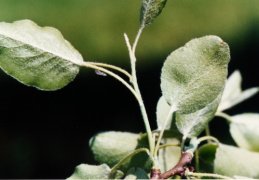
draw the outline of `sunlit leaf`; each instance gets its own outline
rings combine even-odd
[[[251,97],[257,93],[259,92],[259,87],[250,88],[244,91],[243,92],[241,88],[242,78],[240,72],[237,70],[233,72],[228,79],[226,84],[225,87],[221,102],[219,106],[218,111],[223,111],[232,107]]]
[[[259,161],[259,153],[252,152],[245,149],[237,148],[237,147],[220,144],[218,148],[217,148],[215,160],[214,165],[214,172],[220,174],[228,176],[243,176],[253,178],[259,178],[259,165],[258,167]]]
[[[157,16],[161,13],[167,1],[168,0],[142,0],[141,10],[140,17],[141,24],[144,28],[144,26],[152,24],[152,23]]]
[[[109,175],[111,171],[110,167],[108,165],[104,164],[98,166],[85,164],[81,164],[76,167],[74,173],[67,179],[70,180],[88,179],[109,179]]]
[[[10,23],[0,22],[0,66],[5,72],[19,81],[29,86],[33,86],[39,89],[46,90],[55,90],[63,87],[73,80],[79,71],[79,65],[83,62],[83,58],[78,51],[74,49],[72,45],[67,41],[66,41],[58,30],[50,27],[41,27],[29,20],[23,20]]]
[[[176,118],[176,125],[180,132],[186,137],[195,137],[199,135],[206,127],[208,125],[209,121],[213,119],[217,110],[219,102],[220,102],[221,94],[219,94],[219,96],[212,102],[202,109],[197,111],[193,113],[188,114],[176,113],[175,120]]]
[[[169,104],[177,109],[179,113],[189,114],[197,111],[203,108],[215,100],[222,91],[223,90],[227,74],[227,68],[230,57],[229,47],[222,39],[216,36],[206,36],[189,41],[185,46],[178,49],[171,53],[167,58],[162,68],[161,81],[161,87],[163,95]]]
[[[113,166],[119,162],[122,159],[131,153],[138,148],[147,147],[148,145],[146,137],[139,134],[130,133],[126,132],[117,132],[111,131],[109,132],[99,133],[90,140],[90,146],[96,160],[100,163],[105,163],[109,165],[109,166]],[[146,152],[142,152],[135,155],[129,159],[125,163],[121,168],[122,171],[125,172],[131,167],[139,167],[145,169],[149,169],[152,164],[152,162]]]
[[[254,151],[259,151],[259,114],[253,113],[243,113],[245,114],[236,115],[231,117],[230,131],[231,135],[235,141],[238,145],[239,146],[246,149]]]

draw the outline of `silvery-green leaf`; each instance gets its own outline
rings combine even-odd
[[[214,165],[214,172],[220,174],[228,176],[243,176],[253,178],[259,178],[259,153],[252,152],[245,149],[237,148],[237,147],[220,144],[218,148],[217,148]]]
[[[170,110],[170,106],[166,101],[163,96],[161,96],[157,104],[156,114],[158,130],[161,130],[162,129],[167,118],[168,114]],[[170,129],[172,122],[172,118],[167,124],[165,129],[167,130]]]
[[[126,177],[123,179],[129,179],[133,180],[142,179],[149,179],[149,177],[147,173],[142,169],[140,168],[136,168],[134,167],[130,169],[129,170],[127,173]]]
[[[163,148],[159,150],[159,154],[158,159],[161,170],[161,172],[164,172],[168,170],[174,166],[175,166],[178,161],[179,161],[181,154],[181,148],[176,146],[170,146]],[[175,139],[171,138],[167,138],[162,142],[165,144],[175,144],[177,141]]]
[[[193,113],[188,114],[184,114],[176,112],[176,116],[175,117],[176,121],[176,125],[178,129],[183,135],[185,137],[195,137],[199,135],[206,127],[211,119],[214,117],[218,107],[219,101],[220,103],[221,94],[219,94],[217,98],[212,102],[202,109],[197,111]]]
[[[140,18],[141,26],[145,27],[144,26],[152,24],[152,23],[157,16],[161,13],[167,1],[168,0],[142,0],[141,10],[140,14]]]
[[[258,93],[259,89],[259,87],[250,88],[244,91],[243,92],[241,88],[242,78],[240,72],[237,70],[231,74],[226,83],[222,98],[221,102],[219,106],[218,111],[223,111],[232,107],[251,97],[257,93]]]
[[[223,90],[227,74],[227,69],[230,58],[230,53],[228,45],[220,38],[216,36],[207,36],[195,39],[194,39],[187,43],[185,46],[178,49],[171,53],[167,58],[162,68],[161,81],[161,85],[162,93],[168,103],[176,108],[180,113],[187,114],[195,112],[203,108],[212,102]]]
[[[93,153],[96,160],[100,163],[105,163],[109,165],[109,166],[113,166],[119,162],[122,159],[134,151],[139,148],[147,147],[148,146],[147,139],[139,134],[130,133],[126,132],[117,132],[111,131],[109,132],[99,133],[90,140],[90,147]],[[120,170],[124,171],[123,172],[127,171],[129,167],[139,167],[145,169],[149,169],[152,164],[152,162],[146,152],[140,152],[127,160]]]
[[[109,179],[109,175],[111,171],[111,170],[108,165],[104,164],[98,166],[85,164],[79,164],[75,169],[74,173],[68,178],[66,179],[71,180],[88,179]]]
[[[12,23],[0,22],[0,66],[5,72],[19,81],[29,86],[33,86],[39,89],[46,90],[55,90],[63,87],[73,80],[79,71],[79,65],[83,62],[83,58],[78,51],[74,49],[72,45],[67,41],[66,41],[58,30],[51,27],[41,27],[29,20],[23,20]]]
[[[259,152],[259,114],[253,113],[243,113],[245,114],[236,115],[231,117],[230,131],[231,135],[238,146],[246,149]]]

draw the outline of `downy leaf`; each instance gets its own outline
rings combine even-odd
[[[253,113],[243,113],[245,114],[236,115],[231,117],[230,131],[231,135],[238,146],[246,149],[259,152],[259,114]]]
[[[157,104],[156,114],[157,122],[158,131],[161,131],[163,129],[165,121],[167,120],[170,109],[170,105],[168,104],[163,96],[161,96]],[[166,133],[170,133],[171,137],[177,137],[181,136],[181,134],[178,130],[176,126],[174,118],[172,117],[168,122],[165,129],[166,131]]]
[[[23,20],[12,23],[0,22],[0,67],[8,74],[24,84],[35,87],[42,90],[55,90],[63,87],[73,80],[79,71],[79,65],[83,62],[83,58],[78,51],[74,49],[72,45],[67,41],[66,41],[58,30],[50,27],[41,27],[29,20]]]
[[[109,166],[113,166],[119,162],[122,159],[131,153],[135,150],[139,148],[148,147],[148,145],[146,137],[142,137],[141,135],[132,133],[124,132],[117,132],[111,131],[109,132],[99,133],[90,140],[90,147],[93,153],[96,160],[100,163],[105,163],[109,165]],[[142,152],[137,154],[132,157],[126,162],[125,163],[120,170],[124,171],[122,172],[127,172],[127,169],[128,171],[130,167],[139,167],[145,169],[149,169],[152,164],[151,160],[150,160],[148,154],[147,156],[146,152]]]
[[[187,114],[195,112],[203,108],[215,100],[222,91],[223,90],[227,74],[227,68],[230,57],[229,47],[222,39],[216,36],[207,36],[195,39],[194,39],[187,43],[185,46],[178,49],[171,53],[167,58],[162,68],[161,81],[161,85],[162,93],[168,103],[176,108],[179,113]]]
[[[187,114],[183,114],[176,112],[175,118],[176,120],[176,125],[178,129],[183,135],[185,137],[195,137],[199,135],[206,127],[208,124],[210,120],[212,120],[215,115],[216,112],[220,101],[221,95],[220,93],[219,96],[212,102],[202,109],[197,111],[193,113]]]
[[[87,179],[109,179],[109,175],[111,171],[111,170],[108,165],[104,164],[98,166],[85,164],[79,164],[75,169],[74,173],[68,178],[66,179],[70,180]]]
[[[153,23],[154,19],[161,13],[167,1],[168,0],[142,0],[141,10],[140,14],[140,18],[141,26],[144,27]]]
[[[219,106],[218,111],[223,111],[228,109],[236,105],[258,93],[259,89],[259,87],[250,88],[244,91],[243,92],[241,88],[242,78],[240,72],[237,70],[231,74],[226,83],[225,88],[223,93],[221,102]]]
[[[220,174],[228,176],[244,176],[252,178],[259,178],[259,165],[258,167],[259,161],[259,153],[252,152],[245,149],[237,148],[237,147],[220,144],[218,148],[217,148],[215,160],[214,165],[214,172]]]

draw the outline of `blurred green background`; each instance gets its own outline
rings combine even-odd
[[[64,178],[70,175],[77,164],[82,163],[95,163],[88,148],[88,141],[91,136],[100,131],[115,130],[139,132],[144,130],[137,104],[129,92],[117,82],[110,78],[97,77],[92,71],[83,70],[72,84],[62,90],[55,92],[41,92],[29,87],[25,87],[6,75],[1,70],[0,83],[1,88],[0,103],[0,112],[2,116],[0,122],[0,178]],[[170,52],[193,38],[211,34],[220,36],[230,45],[232,57],[229,70],[240,69],[244,79],[244,87],[258,86],[259,36],[259,0],[169,0],[161,15],[155,20],[154,24],[145,29],[137,50],[139,79],[150,116],[152,128],[155,128],[155,110],[156,102],[160,95],[159,80],[160,71],[163,61]],[[128,54],[123,37],[123,33],[127,33],[132,41],[137,31],[139,24],[139,18],[140,0],[0,0],[0,21],[10,22],[22,19],[30,19],[42,26],[52,26],[60,30],[66,39],[72,43],[82,54],[85,60],[104,62],[121,66],[129,70],[129,61]],[[232,142],[231,138],[226,138],[228,126],[220,121],[213,123],[214,128],[212,132],[224,141]],[[258,111],[259,100],[258,96],[232,111],[230,113],[245,111]],[[220,134],[218,128],[225,132]]]

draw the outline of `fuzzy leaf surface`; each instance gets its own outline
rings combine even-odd
[[[74,173],[68,178],[66,179],[70,180],[87,179],[109,179],[109,175],[111,171],[110,167],[108,165],[104,164],[98,166],[85,164],[79,164],[75,169]]]
[[[176,112],[176,116],[175,117],[176,121],[176,125],[178,129],[183,135],[185,137],[196,137],[205,129],[208,124],[210,120],[212,120],[215,115],[216,112],[220,101],[221,95],[220,93],[219,96],[212,102],[206,106],[204,108],[193,113],[188,114],[184,114]]]
[[[245,149],[243,149],[232,146],[220,144],[218,148],[217,148],[214,165],[214,172],[220,174],[228,176],[243,176],[253,178],[259,178],[259,168],[258,163],[259,165],[259,153],[252,152]]]
[[[238,146],[252,151],[256,151],[259,152],[259,114],[253,113],[243,113],[245,114],[236,115],[231,117],[230,131],[231,135]]]
[[[227,74],[227,69],[230,58],[230,53],[228,45],[220,38],[216,36],[207,36],[195,39],[190,41],[184,46],[172,52],[167,58],[162,68],[161,81],[161,85],[162,93],[168,103],[176,108],[180,114],[189,114],[195,112],[203,108],[215,100],[222,91],[223,90]]]
[[[96,160],[100,163],[105,163],[109,165],[109,166],[113,166],[119,162],[122,159],[131,153],[135,150],[139,148],[148,147],[147,139],[139,134],[130,133],[126,132],[119,132],[111,131],[109,132],[99,133],[90,140],[90,147],[93,153]],[[125,163],[120,170],[121,170],[126,173],[129,168],[134,167],[139,167],[145,169],[145,170],[149,168],[152,164],[148,156],[145,152],[140,152],[142,153],[137,154],[131,158],[126,162]]]
[[[79,52],[73,48],[71,44],[63,38],[62,34],[57,29],[50,27],[41,27],[29,20],[20,20],[13,23],[0,22],[0,65],[1,69],[14,78],[26,85],[35,87],[42,90],[56,90],[65,86],[75,78],[79,71],[79,66],[83,61],[83,59]]]
[[[167,1],[168,0],[142,0],[141,10],[140,17],[140,21],[142,26],[144,27],[153,23],[154,19],[161,13]]]
[[[241,87],[242,79],[241,73],[237,70],[231,74],[226,83],[225,88],[223,93],[221,102],[219,106],[218,111],[223,111],[228,109],[240,103],[253,96],[257,93],[259,92],[259,87],[255,87],[242,91]]]

